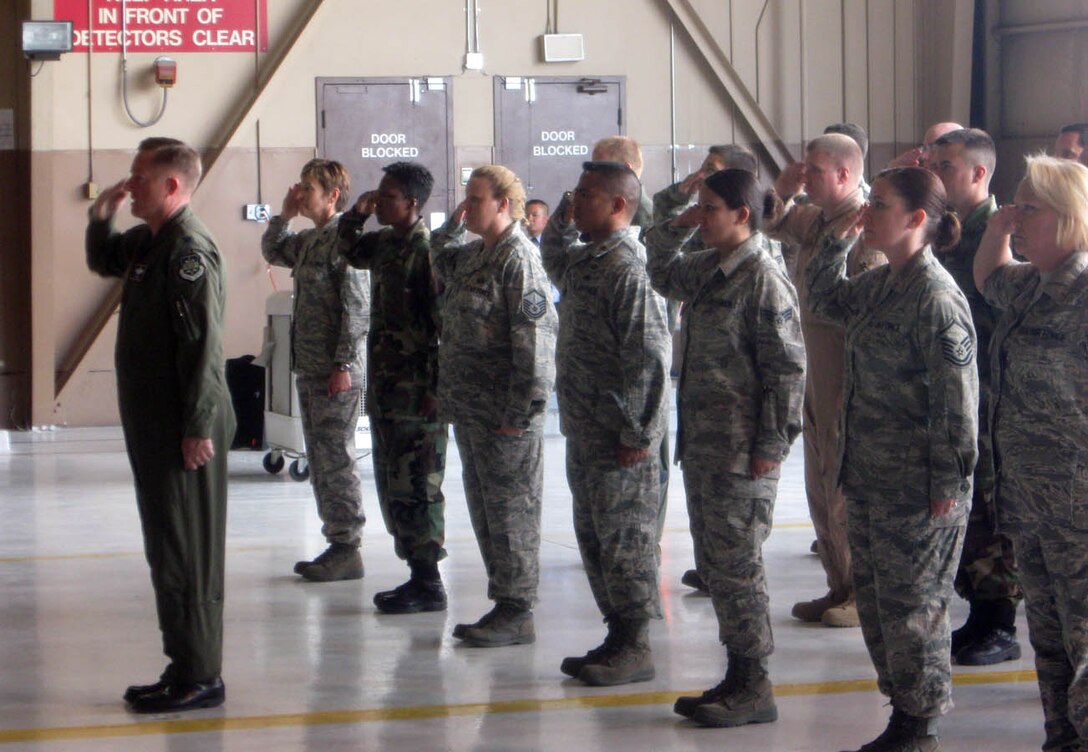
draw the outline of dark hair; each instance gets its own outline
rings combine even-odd
[[[389,164],[382,168],[383,172],[389,177],[397,182],[405,196],[416,201],[416,210],[419,211],[430,197],[434,182],[433,176],[428,169],[419,163],[402,161]]]
[[[733,144],[715,145],[708,148],[708,153],[721,159],[724,165],[723,169],[742,169],[758,176],[758,162],[756,156],[748,149],[742,146]]]
[[[1060,134],[1069,133],[1078,133],[1079,143],[1083,146],[1088,147],[1088,123],[1082,122],[1063,125],[1059,132]]]
[[[550,209],[548,204],[544,201],[540,199],[531,199],[526,202],[526,209],[534,205],[538,205],[543,207],[545,214],[550,213]]]
[[[824,134],[836,133],[848,136],[856,142],[861,150],[863,159],[867,155],[869,144],[869,138],[864,128],[856,123],[835,123],[827,126],[824,130]]]
[[[753,232],[760,230],[763,225],[764,215],[768,213],[771,197],[761,186],[755,175],[749,171],[741,169],[725,169],[717,172],[707,177],[704,182],[707,188],[714,192],[729,208],[735,210],[745,207],[749,212],[748,227]]]
[[[614,161],[598,160],[584,162],[582,166],[585,172],[594,174],[600,177],[606,189],[614,196],[619,196],[625,199],[628,217],[632,217],[638,208],[641,197],[642,186],[635,172],[626,163]]]
[[[178,139],[166,137],[149,137],[140,142],[137,152],[141,154],[149,153],[151,157],[151,164],[157,167],[168,167],[181,175],[188,190],[195,189],[202,176],[202,168],[200,156],[194,149]]]
[[[906,209],[911,212],[922,209],[927,215],[924,239],[927,244],[931,244],[938,250],[944,250],[955,246],[960,240],[960,222],[956,215],[948,208],[945,189],[939,178],[932,172],[926,169],[917,167],[888,168],[879,173],[874,181],[883,180],[889,183],[894,191],[903,199]]]
[[[326,194],[335,189],[339,189],[339,194],[335,206],[336,211],[343,211],[350,201],[351,180],[350,175],[342,164],[336,161],[316,158],[307,162],[302,169],[301,174],[303,178],[312,177],[321,187]]]
[[[974,164],[986,167],[987,173],[992,176],[996,165],[996,149],[993,139],[986,131],[975,128],[965,128],[946,133],[933,142],[933,146],[940,146],[962,144],[964,152],[969,154]]]

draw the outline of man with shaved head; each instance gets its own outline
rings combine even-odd
[[[998,529],[994,501],[995,477],[990,434],[988,429],[991,397],[990,346],[1001,311],[988,303],[974,282],[973,263],[989,220],[999,209],[988,188],[996,166],[996,148],[987,132],[972,128],[948,132],[936,140],[932,150],[934,171],[944,186],[949,206],[956,211],[962,228],[958,244],[934,254],[960,287],[969,304],[976,333],[976,362],[979,379],[979,424],[978,461],[973,474],[973,499],[955,582],[956,592],[968,601],[970,610],[966,623],[951,634],[951,656],[959,665],[989,665],[1021,658],[1021,649],[1016,638],[1015,617],[1022,593],[1012,540]]]
[[[962,130],[964,126],[954,122],[939,122],[930,126],[925,132],[921,146],[915,147],[904,152],[889,162],[888,167],[924,167],[933,170],[931,154],[933,145],[940,137],[953,131]]]
[[[563,198],[545,229],[541,249],[544,266],[563,298],[556,356],[558,397],[562,430],[566,438],[568,479],[573,499],[576,538],[594,597],[609,628],[603,644],[583,656],[564,659],[561,671],[595,687],[651,680],[655,674],[648,638],[649,619],[662,617],[657,578],[656,537],[660,476],[658,447],[667,428],[669,338],[663,301],[651,288],[638,227],[631,224],[642,188],[634,172],[622,161],[588,161],[573,196]]]
[[[850,570],[850,555],[846,532],[845,499],[838,487],[837,459],[844,374],[844,330],[815,316],[806,303],[805,269],[827,239],[838,235],[855,222],[864,201],[860,187],[863,162],[862,152],[857,142],[847,135],[835,133],[822,135],[808,143],[804,161],[787,166],[774,185],[785,205],[768,224],[767,235],[798,248],[796,261],[792,266],[792,278],[799,294],[802,330],[807,354],[803,433],[806,493],[817,538],[817,550],[827,575],[829,593],[814,600],[796,603],[792,612],[794,618],[836,627],[853,627],[859,625]],[[886,261],[881,253],[868,250],[860,240],[848,255],[847,270],[851,277]],[[804,189],[809,201],[803,205],[792,201]]]

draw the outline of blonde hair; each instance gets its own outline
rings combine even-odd
[[[512,220],[517,221],[523,220],[525,216],[526,193],[520,179],[509,169],[500,165],[486,165],[474,169],[469,179],[480,178],[485,179],[490,183],[492,195],[495,199],[509,199],[509,214]]]
[[[1041,155],[1026,156],[1026,172],[1021,184],[1054,210],[1058,214],[1057,245],[1061,248],[1071,248],[1075,250],[1088,250],[1088,167],[1074,161]]]
[[[852,177],[856,178],[855,183],[860,181],[863,169],[863,155],[860,147],[854,139],[840,133],[823,134],[809,142],[806,152],[824,154],[838,167],[847,167]]]
[[[614,136],[604,138],[596,142],[593,149],[593,158],[603,160],[625,163],[635,172],[636,176],[640,176],[644,166],[643,154],[637,141],[632,138],[624,136]]]

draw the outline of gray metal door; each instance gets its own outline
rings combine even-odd
[[[418,78],[317,78],[317,108],[318,152],[321,157],[342,162],[351,173],[353,199],[366,190],[377,188],[382,176],[381,167],[396,161],[414,161],[422,163],[433,173],[435,184],[431,197],[424,209],[424,215],[430,225],[433,213],[447,214],[454,207],[453,149],[450,77],[422,77]]]
[[[494,80],[496,151],[496,161],[510,168],[521,178],[529,197],[543,199],[554,209],[564,191],[573,189],[581,172],[581,163],[590,159],[593,144],[602,137],[625,134],[625,77],[578,78],[572,77],[541,77],[533,78],[496,76]]]

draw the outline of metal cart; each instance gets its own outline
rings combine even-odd
[[[258,361],[264,365],[266,377],[264,423],[265,439],[269,449],[263,460],[264,469],[271,474],[280,473],[289,458],[288,473],[292,479],[300,482],[308,479],[310,475],[294,373],[291,372],[290,339],[293,310],[293,295],[289,290],[271,293],[265,302],[267,319],[264,348]],[[369,423],[360,419],[356,434],[356,447],[363,450],[357,459],[367,456],[371,447]],[[359,414],[363,414],[362,399]]]
[[[291,323],[293,311],[293,295],[289,290],[271,293],[266,301],[266,316],[265,343],[261,358],[264,362],[266,378],[264,422],[266,442],[270,449],[264,458],[264,467],[269,473],[277,474],[285,467],[285,457],[292,460],[288,469],[289,476],[296,481],[308,480],[309,472],[299,404],[294,375],[291,371],[290,345]]]

